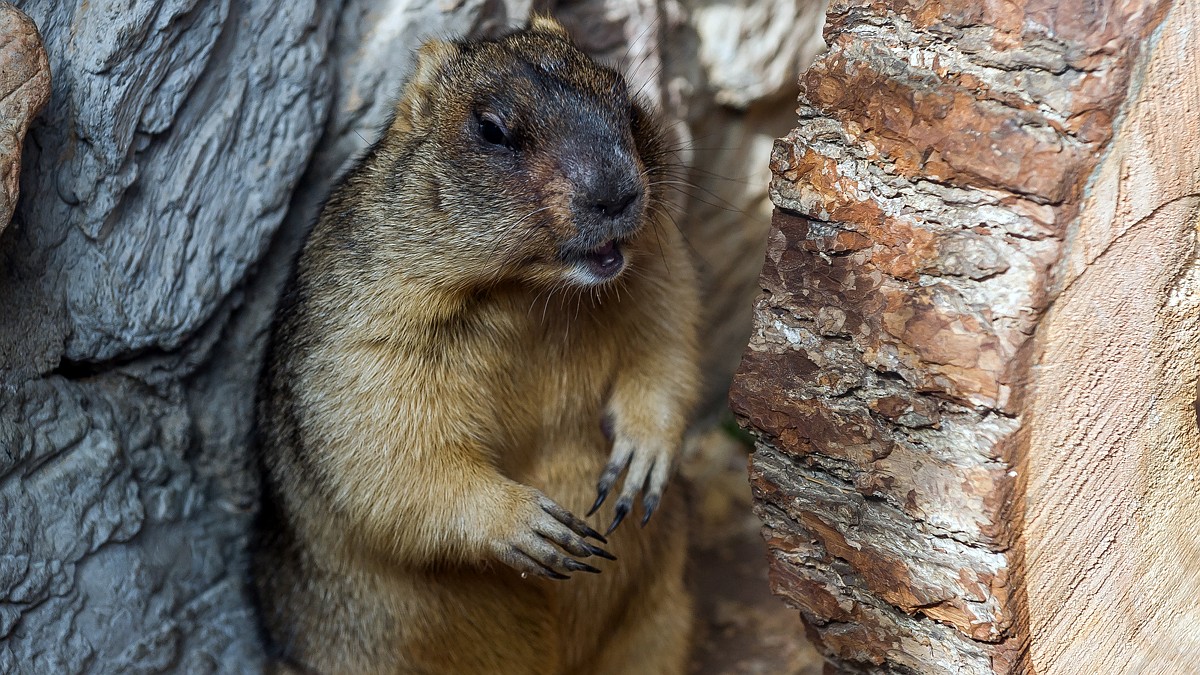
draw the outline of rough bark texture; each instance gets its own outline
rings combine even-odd
[[[839,666],[884,672],[1010,673],[1029,667],[1030,644],[1056,652],[1057,631],[1075,619],[1032,617],[1030,574],[1044,574],[1031,547],[1026,568],[1026,483],[1038,476],[1089,475],[1065,446],[1056,446],[1073,465],[1042,474],[1038,417],[1072,377],[1094,373],[1084,354],[1042,352],[1041,334],[1057,325],[1044,315],[1078,264],[1080,203],[1130,92],[1142,79],[1138,57],[1170,3],[1156,0],[995,4],[936,0],[928,2],[834,2],[825,33],[831,49],[802,75],[801,122],[773,151],[771,196],[776,208],[756,309],[754,334],[731,393],[735,411],[761,435],[750,471],[770,550],[774,590],[800,609],[826,654]],[[1057,531],[1040,544],[1064,565],[1038,582],[1072,585],[1084,572],[1066,551],[1055,549]],[[1161,238],[1180,261],[1192,259],[1191,235],[1177,229]],[[1075,483],[1068,480],[1039,508],[1030,482],[1031,516],[1053,513]],[[1048,389],[1029,387],[1040,362],[1064,379]],[[1132,293],[1155,297],[1181,262]],[[1060,429],[1076,444],[1088,444],[1087,432],[1059,414]],[[1120,389],[1107,387],[1107,406],[1122,406]],[[1102,457],[1114,447],[1093,439],[1090,452]],[[1186,206],[1165,191],[1155,205]],[[1160,317],[1129,320],[1152,332]],[[1170,109],[1181,119],[1193,110],[1175,100]],[[1064,601],[1060,587],[1044,597],[1047,605]],[[1140,274],[1132,261],[1113,276]],[[1106,339],[1115,341],[1120,322],[1106,326]],[[1080,521],[1052,518],[1065,532]],[[1180,170],[1181,183],[1195,185],[1195,174]],[[1071,666],[1053,656],[1048,662],[1068,673]],[[1155,100],[1174,98],[1159,88]],[[1178,212],[1162,216],[1183,224]]]
[[[267,322],[293,252],[331,180],[345,160],[373,138],[418,42],[428,36],[477,35],[525,20],[529,2],[358,0],[342,2],[30,0],[18,4],[42,33],[53,78],[50,103],[30,129],[22,160],[21,200],[0,242],[0,533],[0,672],[254,672],[261,665],[261,649],[243,586],[244,532],[255,507],[257,479],[249,446],[253,394]],[[749,329],[748,308],[765,233],[765,175],[754,190],[708,177],[705,169],[738,179],[764,169],[771,138],[785,130],[795,94],[791,73],[819,44],[820,4],[790,0],[732,6],[722,22],[698,20],[712,9],[663,1],[590,0],[563,7],[559,13],[593,52],[616,60],[675,123],[692,180],[730,200],[735,211],[711,217],[705,193],[681,197],[678,217],[708,272],[712,322],[709,361],[718,369],[709,388],[714,409]],[[709,44],[725,25],[743,25],[743,31],[773,21],[793,22],[796,30],[771,34],[784,51],[759,52],[742,43]],[[11,58],[11,43],[3,44],[0,61]],[[747,148],[707,152],[707,146]]]
[[[50,92],[50,74],[48,60],[36,27],[30,19],[8,2],[0,2],[0,234],[10,220],[18,197],[22,143],[30,124],[48,100]]]

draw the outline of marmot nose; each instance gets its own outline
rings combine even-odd
[[[593,209],[610,218],[614,218],[622,214],[629,209],[630,205],[634,203],[640,195],[640,191],[636,189],[625,193],[615,193],[597,200],[593,205]]]

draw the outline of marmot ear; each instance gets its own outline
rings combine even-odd
[[[430,40],[423,44],[417,52],[417,61],[413,72],[396,107],[395,125],[404,130],[411,130],[430,114],[439,74],[461,53],[459,47],[452,43],[439,40]]]
[[[427,85],[433,83],[437,76],[449,62],[459,55],[460,51],[458,46],[449,42],[438,40],[428,40],[420,47],[417,53],[417,63],[412,78],[412,82],[419,82]]]
[[[565,39],[569,39],[569,34],[563,26],[556,20],[548,15],[535,14],[530,17],[529,31],[540,32],[561,37]]]

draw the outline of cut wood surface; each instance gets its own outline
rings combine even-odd
[[[1197,429],[1197,376],[1200,371],[1200,265],[1197,261],[1197,216],[1200,205],[1200,16],[1199,0],[1182,0],[1173,7],[1147,51],[1143,74],[1118,132],[1088,190],[1078,222],[1069,236],[1056,302],[1039,326],[1033,397],[1029,403],[1025,542],[1032,664],[1037,673],[1184,673],[1200,669],[1200,434]]]
[[[730,396],[736,411],[760,439],[749,471],[768,544],[774,590],[802,611],[812,634],[836,668],[884,672],[959,673],[1186,672],[1196,661],[1196,548],[1196,383],[1200,273],[1193,272],[1199,127],[1195,0],[983,4],[953,1],[833,3],[825,33],[831,49],[803,74],[799,126],[778,142],[772,159],[774,215],[752,337]]]

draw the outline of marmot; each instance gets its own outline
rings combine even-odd
[[[670,153],[648,109],[633,98],[620,74],[587,58],[554,20],[537,16],[527,27],[495,40],[426,43],[381,138],[334,187],[305,243],[277,313],[260,393],[259,420],[265,499],[252,557],[253,585],[278,668],[320,673],[656,675],[684,672],[692,616],[683,581],[687,520],[678,490],[665,492],[698,388],[695,277],[678,232],[662,221]],[[591,525],[575,516],[601,508]]]

